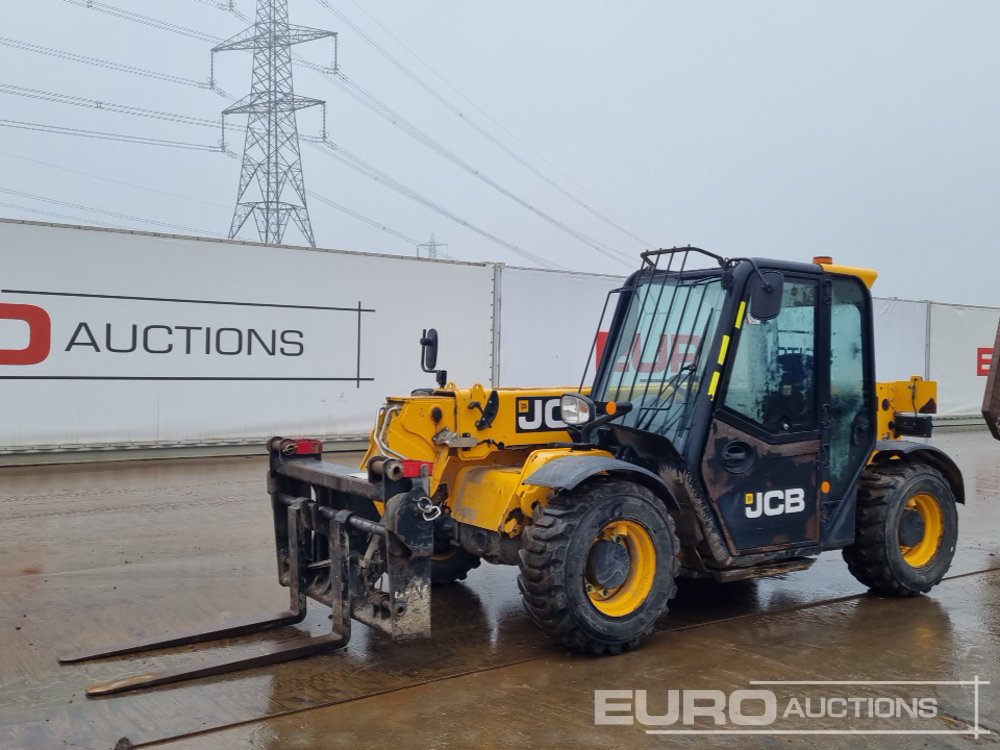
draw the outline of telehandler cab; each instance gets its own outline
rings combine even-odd
[[[730,581],[806,569],[822,551],[840,549],[854,577],[882,595],[909,596],[930,590],[948,571],[957,542],[957,504],[965,501],[962,475],[952,459],[928,443],[902,439],[930,436],[937,384],[920,379],[876,384],[870,288],[877,272],[835,265],[828,257],[807,264],[761,259],[727,259],[693,247],[643,252],[642,265],[605,303],[610,325],[596,336],[587,368],[589,389],[458,388],[437,368],[437,334],[424,332],[422,369],[435,374],[438,387],[388,399],[378,414],[361,472],[323,461],[318,440],[271,439],[268,484],[273,512],[279,581],[290,590],[291,607],[273,619],[66,658],[70,662],[231,636],[302,621],[308,597],[333,608],[333,632],[240,660],[216,662],[199,669],[138,676],[90,688],[90,695],[106,694],[291,659],[347,644],[352,618],[400,639],[430,635],[431,586],[461,579],[482,560],[519,566],[518,584],[527,610],[540,628],[566,647],[595,654],[614,654],[636,646],[666,612],[679,576]]]

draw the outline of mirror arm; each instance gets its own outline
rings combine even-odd
[[[749,263],[752,269],[761,281],[761,287],[766,293],[770,293],[773,289],[773,285],[768,281],[753,259],[748,257],[739,257],[737,258],[732,258],[728,261],[731,266],[741,261],[745,261]]]
[[[436,329],[424,329],[420,342],[422,350],[421,355],[421,368],[424,373],[434,374],[439,388],[445,388],[447,381],[447,371],[436,369],[437,359],[437,351],[438,339]],[[430,350],[431,356],[427,357]],[[433,360],[428,364],[428,359]]]
[[[769,293],[773,290],[773,286],[766,278],[760,270],[754,260],[749,258],[745,258],[750,264],[753,270],[757,275],[761,282],[761,287],[765,293]]]
[[[584,444],[589,444],[591,433],[598,428],[613,421],[618,418],[632,411],[633,407],[632,402],[616,402],[617,410],[612,414],[605,414],[598,417],[583,425],[579,426],[578,431],[580,438],[580,442]]]

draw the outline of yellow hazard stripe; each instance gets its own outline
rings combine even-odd
[[[735,328],[740,329],[742,325],[743,320],[746,309],[746,301],[741,301],[736,321]]]
[[[718,363],[721,367],[723,365],[727,354],[730,341],[730,335],[724,335],[722,339],[718,361]]]
[[[708,393],[710,398],[714,399],[715,394],[719,383],[720,377],[720,372],[716,370],[713,374]]]

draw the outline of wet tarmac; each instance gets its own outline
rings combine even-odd
[[[522,611],[512,569],[483,565],[463,584],[434,591],[433,640],[397,645],[357,624],[349,648],[295,662],[103,699],[85,698],[86,686],[128,674],[196,664],[210,654],[251,654],[257,646],[328,631],[327,610],[316,605],[302,625],[208,647],[197,646],[77,665],[58,665],[57,656],[82,648],[211,626],[280,611],[288,600],[275,578],[271,521],[264,484],[265,460],[246,458],[0,470],[0,748],[112,748],[118,739],[170,748],[459,747],[690,747],[777,747],[826,746],[961,747],[1000,744],[1000,445],[979,431],[943,432],[934,441],[955,457],[966,476],[969,503],[960,510],[960,546],[948,580],[925,597],[892,601],[869,594],[850,576],[838,553],[826,553],[809,571],[753,582],[684,585],[657,634],[635,653],[600,660],[568,654],[542,636]],[[966,681],[977,679],[993,682],[978,688],[980,738],[959,734],[975,721],[974,688],[967,685],[780,687],[780,691],[827,691],[811,698],[891,695],[907,699],[933,696],[938,709],[932,719],[905,717],[880,722],[892,731],[936,732],[862,738],[838,735],[647,735],[647,724],[595,726],[595,690],[646,690],[658,713],[669,707],[669,690],[746,690],[751,680]],[[776,725],[827,732],[844,730],[846,722],[831,716]]]

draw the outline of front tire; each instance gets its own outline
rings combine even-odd
[[[596,654],[615,654],[637,646],[642,637],[651,632],[676,592],[679,544],[673,520],[662,503],[650,490],[625,480],[600,479],[569,492],[562,493],[537,510],[532,524],[525,528],[518,581],[526,610],[542,631],[574,650]]]
[[[843,550],[843,556],[855,578],[878,593],[896,596],[911,596],[927,592],[941,581],[949,569],[957,545],[958,519],[953,490],[938,470],[924,464],[896,461],[882,466],[872,467],[861,480],[858,491],[855,542]]]

